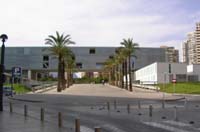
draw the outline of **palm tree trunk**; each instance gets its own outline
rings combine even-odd
[[[131,55],[128,56],[129,64],[129,90],[132,91],[133,91],[132,88],[132,76],[131,72],[132,74],[131,69]]]
[[[66,87],[65,73],[65,63],[63,59],[62,61],[62,73],[61,71],[62,79],[62,89],[63,91]]]
[[[125,61],[125,76],[126,84],[125,89],[128,90],[128,76],[127,73],[128,75],[127,69],[128,71],[127,66],[127,58]]]
[[[123,88],[123,84],[122,83],[123,78],[122,71],[123,73],[122,64],[120,64],[120,70],[119,75],[120,79],[119,77],[120,88]]]
[[[71,77],[70,70],[71,69],[67,68],[67,87],[68,89],[71,83],[71,81],[70,78],[71,78],[70,75]]]
[[[124,88],[124,79],[125,72],[124,68],[125,70],[124,66],[125,68],[124,64],[125,65],[123,61],[122,66],[122,76],[121,81],[122,85],[121,83],[122,88]]]
[[[61,92],[62,88],[61,90],[61,67],[62,63],[61,65],[62,61],[62,58],[59,54],[58,61],[58,81],[57,92]]]
[[[70,83],[69,84],[70,86],[73,85],[73,74],[72,69],[70,69],[69,76],[70,76],[69,79]]]
[[[108,74],[109,74],[109,83],[111,86],[111,74],[112,76],[111,69]]]
[[[116,64],[115,69],[115,86],[118,86],[117,82],[118,80],[118,74],[117,76],[118,72],[118,69]]]

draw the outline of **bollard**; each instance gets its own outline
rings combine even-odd
[[[138,109],[141,109],[141,104],[139,100],[138,103]]]
[[[127,111],[129,115],[130,112],[130,104],[127,104]]]
[[[184,106],[186,109],[187,107],[187,99],[185,97]]]
[[[117,103],[115,99],[114,101],[114,108],[116,111],[117,107]]]
[[[177,112],[177,108],[178,107],[174,106],[174,120],[177,121],[178,121]]]
[[[62,127],[62,113],[60,111],[58,114],[58,127]]]
[[[149,107],[149,117],[152,117],[153,107],[151,104]]]
[[[162,100],[162,109],[165,109],[165,100]]]
[[[75,119],[75,132],[80,132],[80,119]]]
[[[41,121],[44,121],[44,110],[45,109],[41,108],[41,112],[40,117]]]
[[[111,103],[107,102],[107,110],[110,111],[110,104]]]
[[[24,105],[24,116],[26,117],[28,114],[28,106],[26,105]]]
[[[95,127],[95,132],[101,132],[101,128],[99,127]]]
[[[10,113],[14,112],[13,111],[12,102],[9,102],[10,109]]]

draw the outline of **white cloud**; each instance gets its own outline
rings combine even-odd
[[[67,34],[71,34],[73,40],[77,42],[77,46],[83,46],[87,45],[96,46],[118,46],[120,42],[123,38],[131,37],[142,46],[146,46],[151,43],[154,46],[160,46],[162,42],[174,40],[176,41],[176,36],[178,41],[185,36],[187,32],[191,31],[194,26],[194,23],[183,23],[182,20],[186,15],[182,11],[170,12],[171,9],[172,11],[181,0],[171,1],[165,1],[133,0],[134,1],[126,0],[117,0],[113,1],[109,0],[33,0],[21,0],[15,1],[11,0],[7,0],[0,3],[3,5],[0,9],[1,14],[0,29],[0,33],[7,33],[9,37],[7,44],[9,46],[40,46],[44,45],[44,40],[49,34],[53,34],[57,31],[64,32]],[[171,22],[176,20],[176,23]],[[172,14],[167,14],[169,12]]]

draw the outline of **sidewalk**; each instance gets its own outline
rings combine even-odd
[[[5,110],[2,112],[0,112],[0,132],[63,132],[67,130],[65,129],[59,129],[56,125],[48,123],[49,122],[42,123],[40,120],[29,117],[26,118],[22,115],[16,113],[12,113],[12,114]]]
[[[124,89],[119,88],[114,86],[109,85],[95,84],[74,84],[74,85],[67,89],[59,93],[55,90],[57,89],[50,90],[42,94],[52,94],[69,95],[73,95],[92,96],[96,96],[111,97],[115,97],[130,98],[145,99],[149,99],[162,100],[163,98],[168,101],[175,100],[183,99],[186,98],[182,95],[174,95],[166,93],[158,92],[151,90],[142,89],[135,87],[133,87],[133,92],[130,92]]]

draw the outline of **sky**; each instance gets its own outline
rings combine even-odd
[[[76,42],[76,46],[120,46],[120,42],[125,38],[133,38],[133,41],[137,43],[142,47],[158,47],[161,45],[174,46],[180,50],[182,42],[186,39],[187,33],[193,31],[195,28],[195,23],[200,21],[200,0],[1,0],[0,10],[1,14],[0,23],[0,34],[5,33],[9,36],[5,46],[44,46],[45,40],[49,35],[55,35],[56,31],[71,35],[72,40]]]

